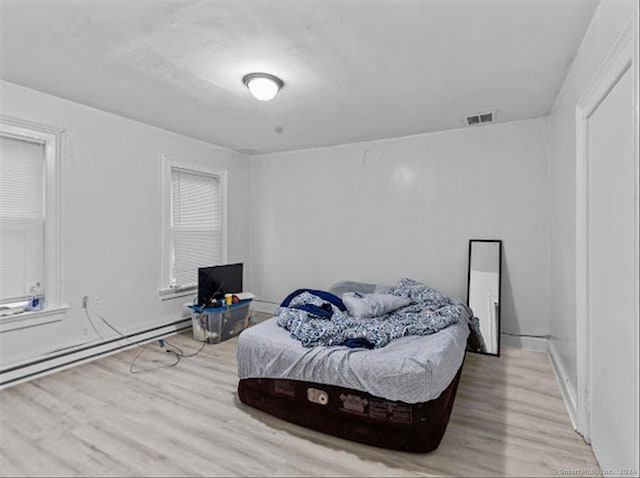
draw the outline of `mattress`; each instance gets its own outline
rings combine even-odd
[[[242,402],[284,420],[315,430],[365,444],[410,452],[429,452],[437,448],[446,430],[454,402],[462,367],[461,365],[453,379],[437,398],[424,403],[411,404],[383,399],[364,392],[336,386],[281,379],[244,379],[239,381],[238,394]],[[314,393],[322,393],[326,398],[319,403],[311,399]]]
[[[370,350],[343,346],[304,348],[300,342],[291,338],[286,330],[278,326],[274,317],[246,330],[239,336],[238,351],[238,374],[240,379],[279,379],[330,385],[363,392],[388,400],[412,404],[427,402],[436,399],[450,386],[460,369],[463,361],[469,332],[468,317],[462,317],[459,322],[432,335],[422,336],[409,336],[393,340],[386,347]]]

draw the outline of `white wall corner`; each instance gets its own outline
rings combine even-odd
[[[547,352],[549,356],[553,371],[560,388],[561,394],[567,410],[573,428],[579,433],[577,425],[577,416],[576,393],[571,384],[569,377],[557,351],[554,341],[551,339],[547,341],[548,343],[548,348]]]
[[[269,313],[273,315],[279,306],[278,304],[270,302],[262,301],[259,299],[254,299],[252,302],[252,309],[257,312]]]
[[[547,345],[548,337],[544,336],[537,337],[533,336],[523,336],[507,334],[502,333],[500,338],[501,342],[501,346],[505,346],[510,347],[541,352],[547,352],[548,347]]]

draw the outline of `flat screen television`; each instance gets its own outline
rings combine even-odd
[[[198,297],[197,302],[199,306],[208,306],[215,299],[219,299],[227,293],[238,293],[243,291],[243,263],[223,265],[218,266],[198,268]]]

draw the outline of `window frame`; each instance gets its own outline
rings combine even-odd
[[[63,215],[62,201],[63,179],[63,165],[65,158],[65,130],[51,126],[32,122],[3,115],[0,115],[0,135],[11,138],[39,143],[44,145],[44,182],[45,186],[44,203],[44,273],[43,284],[46,296],[45,305],[42,310],[17,312],[0,318],[2,324],[8,323],[27,318],[37,318],[41,316],[47,321],[51,321],[47,316],[63,312],[69,309],[64,299],[64,280],[63,231],[62,227]]]
[[[227,263],[228,233],[228,170],[201,161],[184,158],[168,154],[163,154],[161,159],[162,221],[161,235],[162,239],[161,252],[161,271],[160,284],[158,292],[161,300],[165,300],[197,294],[197,286],[171,287],[172,277],[172,265],[173,237],[171,224],[172,216],[172,171],[176,169],[194,174],[216,177],[220,184],[222,219],[221,217],[222,231],[222,263]]]

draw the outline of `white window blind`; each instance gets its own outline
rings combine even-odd
[[[171,226],[173,247],[172,256],[172,285],[176,287],[197,285],[197,268],[221,264],[222,260],[222,205],[220,180],[216,176],[175,168],[171,169],[172,192],[171,196],[172,208]]]
[[[27,298],[30,287],[39,281],[44,288],[44,214],[44,144],[4,136],[0,136],[0,303],[16,302]]]

